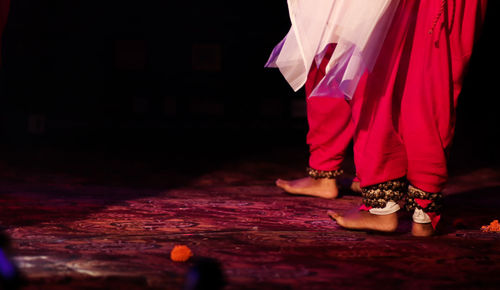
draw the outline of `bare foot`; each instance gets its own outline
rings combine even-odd
[[[383,232],[393,232],[397,229],[398,223],[398,218],[397,213],[394,213],[386,215],[374,215],[367,211],[360,211],[358,208],[351,210],[342,215],[337,213],[333,211],[328,211],[327,214],[337,222],[341,226],[348,229],[361,230],[373,230]]]
[[[359,181],[353,181],[350,187],[351,191],[358,193],[361,193],[362,192],[361,188],[360,183]]]
[[[413,222],[412,227],[412,235],[418,237],[428,237],[434,234],[434,229],[431,224],[432,223],[417,223]]]
[[[336,198],[338,195],[338,187],[335,179],[322,178],[318,179],[314,179],[310,177],[307,177],[290,181],[278,179],[275,184],[287,192],[292,194],[313,196],[318,197],[329,199]]]

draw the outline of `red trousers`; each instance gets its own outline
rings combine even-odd
[[[407,0],[402,2],[373,72],[367,74],[361,82],[352,103],[352,114],[355,125],[354,142],[355,160],[357,171],[362,187],[406,176],[411,184],[427,192],[438,192],[442,190],[447,178],[447,152],[454,133],[457,98],[460,92],[465,70],[469,61],[480,24],[485,16],[486,0],[461,0],[457,1],[427,0],[415,1]],[[407,24],[410,29],[402,30]]]
[[[309,128],[307,136],[307,140],[310,150],[309,166],[317,170],[331,171],[339,169],[343,161],[346,149],[352,138],[353,130],[353,126],[351,118],[351,109],[349,104],[343,97],[320,96],[322,97],[314,96],[310,97],[311,92],[317,84],[325,75],[325,68],[333,52],[335,45],[333,44],[327,48],[327,51],[319,67],[314,62],[311,68],[305,86],[307,101],[307,112]]]
[[[455,110],[464,75],[480,25],[484,19],[486,0],[460,0],[456,1],[436,0],[403,0],[400,6],[373,71],[364,76],[350,105],[341,98],[308,97],[308,118],[310,129],[307,139],[311,152],[310,167],[320,170],[333,170],[339,167],[349,140],[353,135],[356,170],[362,186],[367,186],[406,176],[412,185],[429,192],[440,192],[447,179],[447,152],[453,136],[455,124]],[[317,68],[313,65],[306,86],[307,95],[324,74],[325,61]]]

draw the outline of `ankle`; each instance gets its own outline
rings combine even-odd
[[[384,215],[378,215],[379,218],[382,224],[383,223],[385,225],[387,233],[388,232],[392,232],[396,231],[399,222],[397,213],[395,212],[390,214]]]
[[[412,227],[412,235],[418,237],[428,237],[433,235],[434,233],[434,229],[431,223],[419,223],[413,222]]]
[[[313,181],[319,184],[327,186],[332,185],[336,187],[337,186],[337,182],[336,179],[326,178],[319,178],[315,179],[310,177]]]

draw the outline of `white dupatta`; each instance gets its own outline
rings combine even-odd
[[[318,66],[322,59],[326,46],[331,43],[336,43],[335,50],[326,67],[325,76],[314,89],[310,96],[341,96],[349,99],[353,96],[360,78],[366,71],[370,71],[374,65],[400,0],[288,0],[288,5],[291,22],[291,28],[287,35],[274,49],[265,67],[277,67],[293,89],[297,91],[305,84],[309,70],[314,60]]]

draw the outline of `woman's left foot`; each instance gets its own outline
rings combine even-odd
[[[393,213],[385,215],[374,215],[367,211],[361,211],[358,209],[348,211],[347,213],[341,215],[333,211],[328,211],[327,214],[337,222],[341,226],[348,229],[361,230],[371,230],[383,232],[392,232],[396,231],[398,224],[398,218],[397,213]]]

